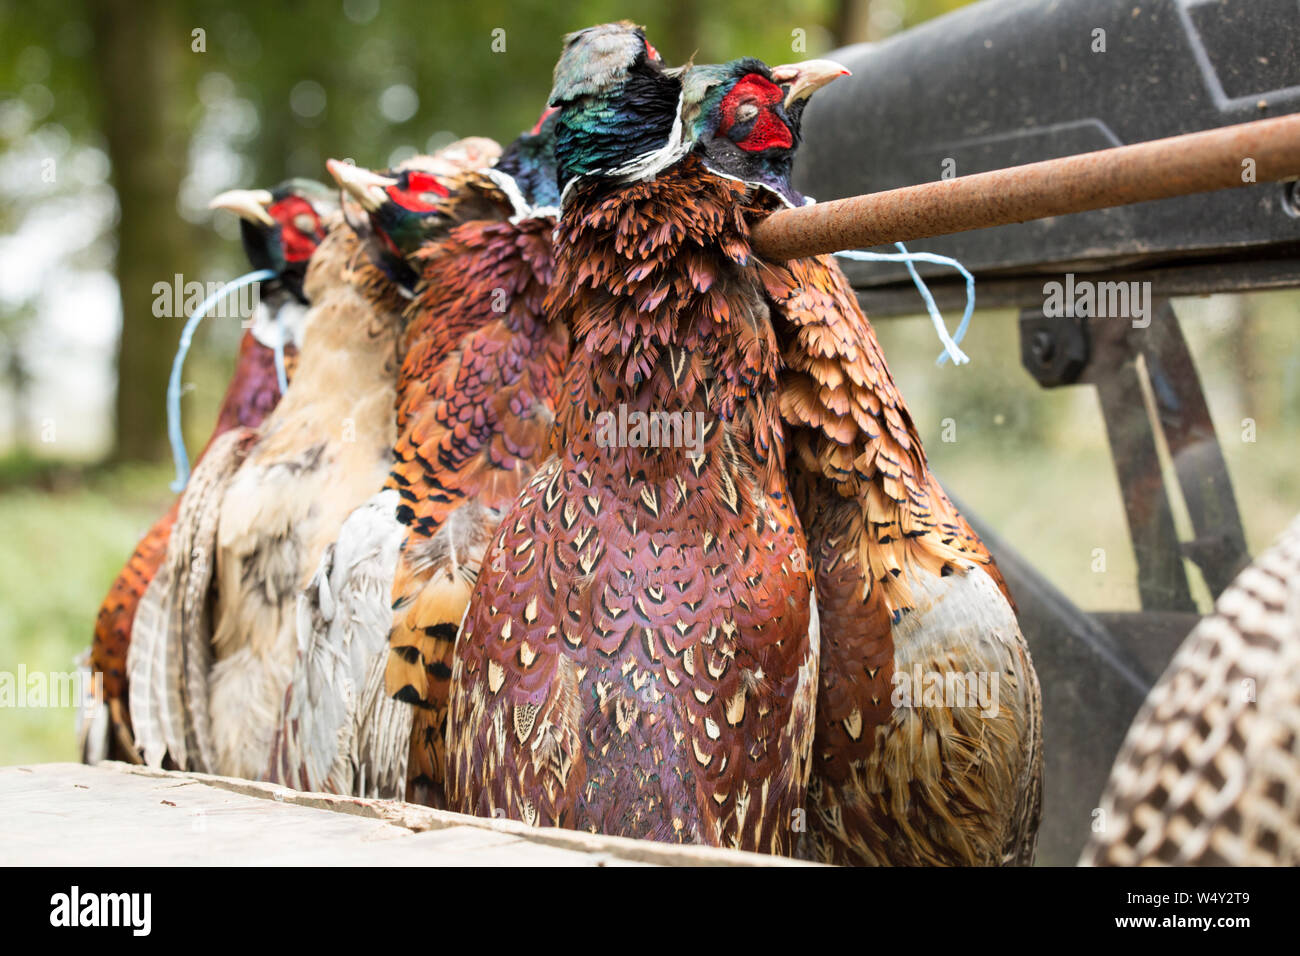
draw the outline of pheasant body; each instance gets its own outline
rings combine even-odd
[[[142,737],[147,762],[156,763],[165,752],[181,767],[256,779],[264,770],[270,739],[296,651],[294,622],[297,593],[306,581],[302,565],[312,556],[309,571],[353,505],[382,480],[384,450],[373,437],[391,428],[396,343],[400,328],[400,298],[389,280],[368,260],[352,230],[340,224],[331,230],[311,260],[304,288],[313,304],[306,317],[293,386],[259,428],[230,431],[198,465],[182,503],[181,516],[189,515],[182,544],[173,536],[166,567],[145,592],[137,630],[144,626],[148,647],[132,647],[131,670],[157,686],[147,701],[132,700],[133,722],[138,709],[150,728]]]
[[[314,304],[305,329],[296,382],[261,428],[256,444],[231,480],[222,500],[217,531],[210,707],[217,773],[256,779],[264,771],[283,694],[291,676],[297,649],[296,597],[349,513],[383,480],[384,450],[391,442],[397,341],[401,328],[401,300],[394,288],[364,256],[350,230],[335,230],[322,246],[307,276],[307,291]]]
[[[1081,857],[1081,865],[1300,866],[1300,519],[1296,519],[1219,597],[1212,612],[1190,632],[1133,721],[1103,793],[1092,836]]]
[[[267,284],[250,328],[242,336],[233,376],[221,403],[212,435],[198,457],[200,461],[215,439],[235,428],[256,428],[281,398],[273,360],[276,341],[282,334],[286,337],[283,347],[286,377],[292,379],[301,329],[301,276],[326,230],[321,220],[332,204],[319,185],[298,179],[284,184],[266,198],[273,209],[259,214],[277,225],[273,231],[256,218],[260,210],[256,206],[241,223],[245,249],[255,267],[274,267],[278,277]],[[139,602],[162,562],[179,507],[179,499],[144,535],[98,611],[90,659],[92,670],[103,675],[105,700],[112,734],[107,742],[86,740],[82,756],[90,762],[105,756],[135,762],[139,759],[131,731],[126,673],[132,628]],[[296,214],[313,223],[303,231],[281,220]]]
[[[782,355],[778,400],[789,447],[789,482],[799,519],[806,531],[821,615],[822,650],[807,827],[799,853],[828,863],[991,864],[1032,860],[1041,785],[1040,707],[1037,680],[1004,585],[986,550],[930,473],[915,427],[850,284],[830,257],[757,263]],[[746,216],[761,217],[777,205],[803,205],[789,178],[806,100],[816,89],[849,72],[832,61],[818,60],[771,68],[756,60],[692,70],[685,83],[715,85],[725,121],[700,138],[697,151],[708,168],[746,184]]]
[[[366,507],[376,518],[341,535],[300,606],[315,622],[299,629],[307,654],[340,643],[323,619],[365,622],[345,640],[372,655],[378,643],[379,685],[398,697],[396,703],[370,696],[373,658],[338,683],[365,683],[368,704],[350,709],[352,720],[381,728],[384,740],[405,731],[410,745],[402,744],[400,758],[384,748],[361,746],[347,767],[337,750],[328,780],[306,773],[312,788],[355,790],[358,779],[381,785],[373,793],[441,803],[446,660],[486,543],[504,509],[545,452],[561,370],[567,354],[567,332],[542,320],[542,301],[550,275],[551,218],[533,211],[549,197],[506,171],[526,171],[551,153],[541,129],[513,143],[495,169],[443,178],[439,215],[445,227],[429,235],[406,261],[419,280],[407,316],[397,388],[397,436],[385,488]],[[303,782],[299,763],[325,764],[336,723],[327,719],[313,743],[286,730],[277,746],[272,778]],[[312,720],[333,704],[302,695],[296,677],[285,709],[287,719]],[[329,612],[320,596],[328,563],[331,594],[366,580],[364,600],[343,599]],[[383,557],[354,567],[342,551]]]
[[[544,318],[542,304],[551,276],[551,216],[516,221],[474,222],[457,227],[445,241],[422,250],[424,269],[418,308],[429,331],[420,347],[409,351],[400,410],[411,410],[396,447],[387,486],[402,497],[397,516],[407,528],[392,589],[394,615],[387,683],[389,692],[417,708],[411,748],[411,799],[441,805],[446,707],[453,644],[489,538],[535,468],[545,457],[568,346],[567,329]]]
[[[808,830],[800,852],[819,861],[845,864],[990,865],[1032,862],[1041,790],[1041,706],[1037,679],[1003,581],[987,551],[930,472],[912,418],[844,274],[827,256],[769,267],[766,285],[783,339],[782,411],[792,446],[790,473],[797,509],[807,531],[822,612],[822,660]],[[926,699],[925,688],[938,686],[946,693]]]
[[[773,395],[778,354],[756,277],[748,267],[747,231],[738,205],[743,189],[688,159],[648,182],[602,189],[577,185],[557,229],[557,263],[547,312],[570,326],[576,339],[551,457],[506,515],[481,573],[456,646],[449,729],[448,793],[452,809],[621,835],[783,852],[790,850],[793,814],[802,804],[816,677],[817,631],[803,536],[785,488],[783,448]],[[676,414],[699,425],[697,455],[682,447],[618,447],[598,435],[622,406],[628,415]]]

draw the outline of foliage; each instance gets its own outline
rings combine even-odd
[[[75,658],[89,647],[95,610],[137,539],[167,506],[167,472],[158,467],[116,469],[91,475],[89,480],[53,494],[44,489],[27,489],[0,494],[0,526],[5,527],[6,545],[0,548],[0,671],[16,673],[20,664],[30,673],[38,671],[64,673],[73,670]],[[76,715],[73,710],[46,708],[0,708],[0,765],[29,760],[75,760],[74,731]]]

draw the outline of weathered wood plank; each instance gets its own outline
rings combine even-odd
[[[464,816],[403,803],[303,793],[269,785],[212,776],[148,770],[115,762],[89,767],[78,764],[48,764],[0,768],[0,865],[532,865],[557,866],[664,865],[797,865],[792,861],[705,847],[678,847]]]

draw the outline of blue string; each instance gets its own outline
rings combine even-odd
[[[216,303],[231,293],[252,283],[273,278],[275,274],[272,270],[264,269],[248,273],[227,283],[203,300],[184,326],[172,367],[166,396],[169,437],[177,476],[170,486],[172,491],[180,493],[187,485],[190,474],[189,459],[182,432],[180,410],[182,366],[191,344],[194,333],[201,321]],[[277,378],[283,393],[284,387],[282,346],[276,350]]]
[[[895,247],[900,250],[899,254],[878,253],[855,250],[838,251],[834,255],[857,261],[879,261],[904,263],[926,306],[937,335],[945,349],[937,358],[936,365],[941,365],[951,357],[955,365],[966,364],[971,360],[958,346],[968,330],[975,303],[975,283],[973,275],[958,261],[950,257],[929,253],[910,253],[902,242],[895,242]],[[918,261],[954,267],[965,278],[966,290],[966,303],[962,319],[954,336],[949,335],[942,316],[929,289],[913,264]]]

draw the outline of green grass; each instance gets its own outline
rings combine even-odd
[[[170,468],[148,466],[92,474],[84,484],[52,491],[27,488],[0,492],[0,524],[6,541],[0,548],[0,671],[16,673],[21,663],[28,671],[63,672],[74,670],[74,658],[89,648],[98,605],[138,540],[170,501]],[[69,709],[0,707],[0,765],[25,762],[75,759],[75,711]]]

